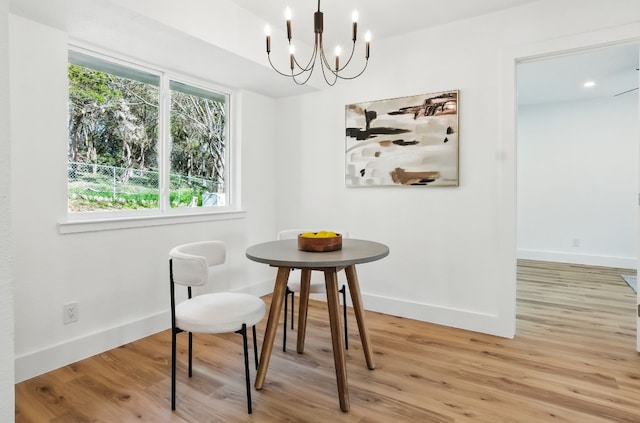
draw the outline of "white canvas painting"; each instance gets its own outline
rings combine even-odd
[[[459,140],[458,135],[458,90],[346,105],[345,109],[346,131],[346,185],[350,187],[371,186],[459,186],[458,167]]]

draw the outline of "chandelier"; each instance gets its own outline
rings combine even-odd
[[[365,71],[367,66],[370,52],[370,45],[371,35],[368,31],[365,35],[365,62],[364,66],[357,74],[350,76],[344,76],[342,72],[350,63],[352,59],[356,48],[357,34],[357,26],[358,14],[355,10],[352,15],[353,22],[352,27],[352,47],[351,52],[345,63],[341,66],[340,57],[342,53],[340,46],[335,47],[335,66],[332,67],[325,54],[323,43],[323,14],[320,10],[320,0],[318,0],[318,10],[314,14],[314,27],[315,39],[313,51],[311,57],[306,65],[302,66],[295,56],[295,49],[292,43],[292,35],[291,12],[289,8],[285,11],[287,34],[289,49],[290,74],[282,72],[276,68],[272,62],[270,54],[271,50],[271,32],[268,26],[265,28],[266,36],[266,49],[270,65],[275,71],[284,76],[290,77],[299,85],[304,85],[310,78],[318,61],[325,81],[328,85],[332,86],[340,79],[348,80],[357,78]]]

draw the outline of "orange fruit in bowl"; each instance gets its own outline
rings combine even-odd
[[[298,236],[305,238],[333,238],[339,236],[335,232],[322,230],[323,231],[315,232],[308,232],[302,233]]]

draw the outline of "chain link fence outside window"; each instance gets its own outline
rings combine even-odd
[[[78,212],[104,210],[150,209],[159,208],[159,175],[157,171],[142,170],[76,162],[68,162],[68,208],[70,212]],[[206,206],[222,206],[226,205],[223,182],[201,178],[170,174],[170,204],[171,208]]]

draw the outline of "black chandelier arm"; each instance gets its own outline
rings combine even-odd
[[[355,50],[356,46],[356,42],[354,41],[352,45],[352,50],[346,62],[338,71],[341,71],[347,67],[351,61],[353,57]]]
[[[340,72],[346,68],[350,63],[353,57],[355,50],[355,43],[356,45],[355,41],[352,46],[352,50],[349,57],[345,63],[340,67],[339,68],[334,70],[330,65],[323,50],[321,52],[321,59],[324,64],[328,70],[329,69],[332,73],[336,74]]]
[[[296,74],[293,74],[293,70],[291,74],[284,73],[274,66],[271,59],[270,54],[268,54],[268,60],[273,70],[274,70],[279,74],[286,77],[292,77],[301,75],[305,73],[307,71],[303,70],[302,70]]]
[[[320,66],[322,70],[323,77],[325,81],[329,86],[334,86],[338,79],[338,74],[329,68],[328,69],[330,72],[334,77],[333,82],[329,81],[327,77],[327,73],[322,63],[320,63]]]
[[[330,64],[329,64],[323,49],[320,50],[321,66],[325,67],[331,71],[332,73],[336,73],[335,72],[331,67]]]
[[[323,74],[325,74],[325,67],[337,78],[335,79],[351,80],[356,78],[363,74],[367,67],[368,63],[368,59],[366,59],[365,64],[362,70],[357,74],[353,76],[343,76],[339,73],[343,70],[348,66],[353,56],[355,48],[355,42],[351,54],[345,65],[341,67],[336,71],[332,69],[329,65],[325,55],[324,56],[324,51],[321,51],[321,62],[322,60],[321,66],[324,62],[323,70]],[[330,84],[325,76],[325,81],[331,86],[334,84]]]
[[[305,67],[301,66],[297,60],[297,59],[294,55],[294,63],[297,69],[299,69],[301,73],[305,72],[310,71],[313,69],[313,63],[317,54],[315,50],[308,63]]]
[[[327,66],[327,68],[331,74],[332,74],[337,78],[335,79],[350,80],[355,79],[364,73],[368,65],[368,59],[367,59],[364,66],[360,72],[355,75],[351,76],[344,76],[339,73],[345,68],[343,67],[341,68],[337,71],[332,70],[331,68]],[[332,86],[334,84],[329,84],[329,83],[326,77],[325,76],[325,80],[328,84]],[[325,73],[325,69],[324,71],[325,66],[322,66],[323,71],[323,75]]]
[[[295,64],[300,70],[300,72],[294,75],[293,70],[291,75],[290,75],[294,82],[298,85],[303,85],[307,83],[311,77],[313,73],[315,65],[317,54],[317,45],[316,45],[312,54],[309,62],[306,68],[302,68],[297,62],[294,55],[293,60]],[[307,73],[305,80],[297,80],[296,77],[301,75]]]
[[[300,75],[300,73],[296,75],[290,75],[294,82],[298,85],[302,85],[306,84],[309,80],[312,74],[314,69],[313,70],[313,66],[308,72],[308,74],[305,79],[300,81],[296,79],[297,78],[295,77]]]
[[[294,62],[297,67],[297,68],[301,70],[300,74],[307,71],[312,71],[314,66],[318,52],[318,47],[317,42],[314,46],[314,49],[307,65],[304,67],[300,66],[294,54]]]
[[[354,55],[356,44],[357,43],[353,42],[352,47],[351,53],[346,61],[338,70],[338,72],[339,72],[345,69],[350,63]]]
[[[338,74],[335,75],[340,79],[345,80],[350,80],[354,79],[358,77],[364,73],[367,67],[368,63],[368,59],[367,59],[363,68],[359,73],[353,76],[347,77],[342,76]]]
[[[294,82],[298,85],[303,85],[307,83],[311,77],[313,73],[315,65],[315,58],[317,54],[317,52],[314,48],[314,52],[312,56],[313,59],[314,60],[310,62],[311,66],[307,69],[302,69],[299,73],[294,75],[292,69],[292,74],[290,75]],[[306,78],[303,80],[299,81],[295,78],[298,76],[305,73],[306,72],[307,73]],[[294,60],[295,62],[295,57]]]

